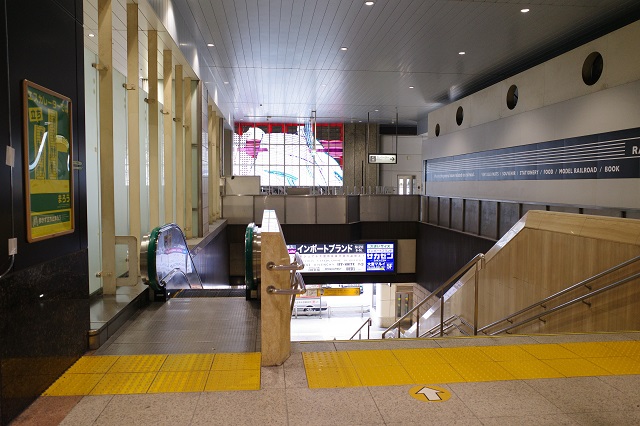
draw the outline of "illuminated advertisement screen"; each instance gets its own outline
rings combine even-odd
[[[322,243],[287,245],[290,256],[298,253],[306,267],[300,272],[305,273],[394,273],[396,269],[395,256],[395,242],[368,242],[366,243]]]

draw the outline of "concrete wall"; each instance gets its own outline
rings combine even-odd
[[[640,127],[640,60],[636,49],[640,41],[640,21],[630,25],[461,100],[452,103],[429,114],[429,138],[423,142],[422,160],[447,156],[522,145],[631,128]],[[578,180],[463,182],[449,182],[427,183],[426,190],[427,195],[443,195],[478,198],[636,208],[640,207],[640,179]],[[605,63],[601,79],[592,86],[585,85],[582,78],[582,67],[587,56],[594,51],[600,52]],[[517,105],[511,110],[505,105],[509,86],[516,84],[520,93]],[[462,125],[456,124],[456,112],[459,106],[465,110]],[[439,125],[439,136],[434,136]]]
[[[397,153],[397,164],[386,164],[380,165],[380,172],[379,185],[381,186],[397,188],[397,179],[398,175],[415,175],[418,183],[418,193],[422,192],[422,136],[398,136],[397,141],[395,135],[383,135],[380,139],[380,153]]]

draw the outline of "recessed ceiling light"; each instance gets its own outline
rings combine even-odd
[[[224,84],[229,84],[229,82],[228,81],[224,81]]]
[[[525,8],[521,9],[522,14],[523,13],[526,13],[530,11],[530,9],[526,8]]]
[[[412,86],[409,86],[410,89],[414,89],[416,87]]]
[[[467,53],[463,51],[461,51],[460,50],[459,55],[464,55]]]
[[[345,51],[349,48],[343,46],[343,47],[340,48],[341,51]]]
[[[379,112],[379,110],[377,109],[373,110],[376,112]]]
[[[374,5],[374,1],[367,1],[366,0],[365,5],[370,6]]]
[[[207,46],[210,47],[214,47],[214,44],[212,43],[207,43]]]
[[[89,33],[88,36],[93,38],[94,37],[96,36],[92,33]]]

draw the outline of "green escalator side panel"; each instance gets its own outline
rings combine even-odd
[[[254,230],[255,224],[251,222],[247,227],[245,233],[245,283],[248,294],[251,290],[255,290],[256,288],[254,277],[253,264],[253,246]]]
[[[158,226],[151,231],[149,239],[149,244],[147,252],[147,262],[148,268],[149,286],[151,287],[156,291],[160,291],[161,287],[157,280],[156,255],[158,237],[161,231],[162,226]]]

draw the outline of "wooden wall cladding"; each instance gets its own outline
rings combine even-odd
[[[540,211],[531,211],[488,252],[484,267],[479,273],[479,327],[493,322],[543,299],[585,279],[634,257],[640,255],[640,221],[636,220]],[[562,311],[543,317],[544,321],[536,320],[511,331],[515,333],[543,333],[635,330],[640,329],[640,317],[637,313],[640,306],[640,280],[637,279],[589,299],[590,306],[584,303],[577,303]],[[469,320],[473,319],[474,300],[473,274],[468,274],[467,283],[449,299],[451,311]],[[637,262],[593,283],[593,288],[598,289],[619,279],[640,271],[640,262]],[[567,301],[587,293],[588,289],[584,288],[564,297],[561,301]],[[539,307],[533,313],[543,313],[545,308]]]

